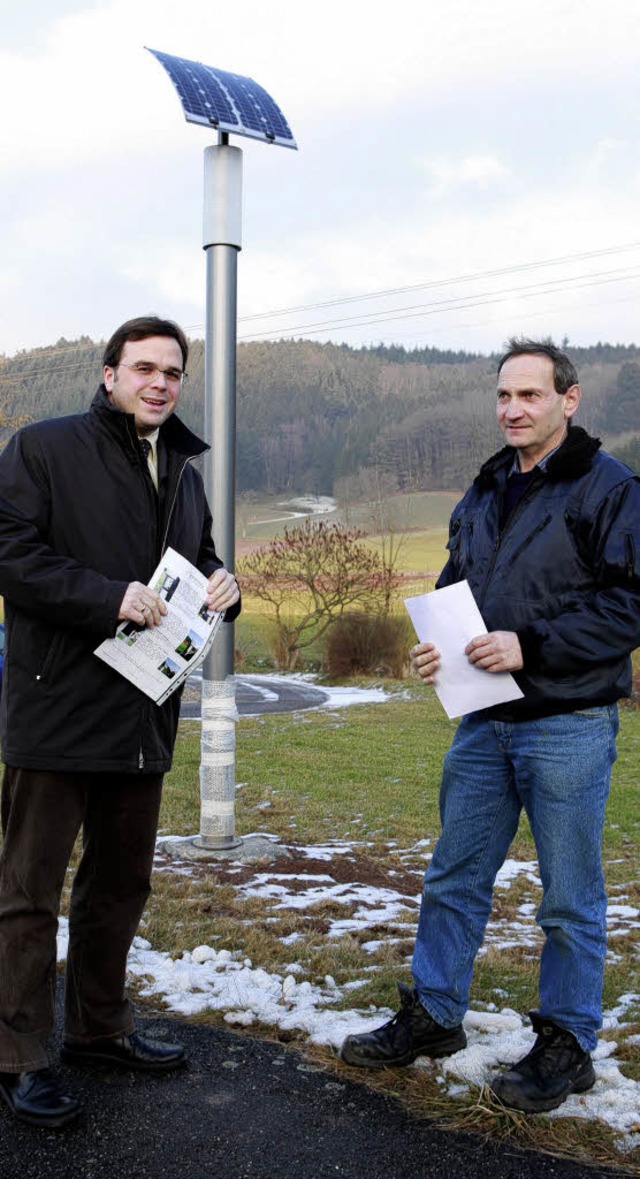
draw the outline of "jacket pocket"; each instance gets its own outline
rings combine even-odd
[[[58,632],[54,634],[44,656],[36,667],[35,676],[36,681],[45,684],[53,681],[55,666],[62,648],[64,640],[63,635]]]
[[[510,556],[510,561],[515,561],[520,555],[524,551],[530,546],[533,541],[548,525],[552,519],[552,515],[549,513],[536,527]]]
[[[473,568],[474,562],[473,552],[474,518],[472,515],[458,518],[452,525],[447,547],[459,571]]]

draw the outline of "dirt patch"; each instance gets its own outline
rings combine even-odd
[[[243,865],[231,861],[212,864],[196,863],[190,866],[194,874],[221,884],[243,885],[248,883],[258,875],[269,877],[280,875],[288,877],[287,888],[292,892],[305,890],[311,882],[309,877],[322,876],[329,878],[336,884],[345,883],[362,885],[392,890],[410,898],[418,898],[421,890],[421,871],[410,871],[391,862],[388,869],[366,856],[355,854],[339,854],[329,861],[311,858],[298,852],[294,846],[288,854],[268,863]]]

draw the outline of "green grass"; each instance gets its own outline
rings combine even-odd
[[[424,701],[392,699],[389,703],[352,707],[339,713],[317,712],[272,715],[240,721],[236,765],[237,780],[245,783],[239,796],[236,822],[240,835],[256,827],[256,810],[268,801],[269,830],[283,838],[291,836],[291,823],[296,822],[296,839],[313,843],[330,838],[354,838],[354,816],[360,815],[356,837],[365,840],[412,842],[422,837],[425,827],[425,807],[431,829],[436,821],[435,807],[441,757],[455,729],[438,705],[425,718]],[[165,791],[165,807],[173,799],[174,811],[163,818],[164,826],[180,824],[180,834],[192,827],[198,803],[184,788],[184,775],[194,774],[199,758],[199,737],[185,734],[178,743],[175,767]],[[397,683],[390,690],[398,692]]]
[[[399,544],[395,558],[395,569],[399,574],[414,574],[433,583],[434,577],[438,575],[447,560],[446,544],[448,536],[448,528],[432,528],[403,533],[394,539],[394,545]],[[382,540],[380,536],[372,535],[365,541],[381,553],[383,544],[388,547],[388,540]]]
[[[384,685],[391,695],[386,703],[350,707],[343,710],[274,714],[240,720],[237,739],[236,779],[244,784],[237,797],[236,824],[240,835],[256,828],[256,811],[268,802],[269,831],[284,839],[291,837],[291,824],[296,823],[296,840],[314,843],[329,838],[353,838],[356,817],[358,839],[382,842],[393,839],[404,846],[438,832],[437,796],[442,760],[457,725],[446,717],[434,693],[413,681],[400,684],[393,682]],[[640,711],[622,705],[617,759],[613,772],[603,852],[604,860],[623,860],[607,869],[611,882],[633,887],[634,862],[640,837],[638,766],[640,762]],[[166,781],[160,825],[181,835],[194,828],[200,814],[196,787],[200,752],[199,725],[182,721],[172,771]],[[535,859],[535,848],[525,819],[512,850],[516,858]]]

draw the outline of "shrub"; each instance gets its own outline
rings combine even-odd
[[[323,669],[329,674],[338,678],[346,678],[354,674],[383,675],[401,679],[407,674],[409,666],[408,651],[416,640],[410,620],[401,616],[350,612],[343,615],[332,623],[325,636],[323,654]]]

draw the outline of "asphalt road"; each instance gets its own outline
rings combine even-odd
[[[267,712],[287,712],[307,709],[320,706],[328,699],[328,694],[320,688],[310,684],[305,684],[299,681],[289,682],[260,675],[255,676],[236,676],[236,703],[241,716],[257,715]],[[181,716],[192,719],[200,719],[200,701],[186,698],[181,703]],[[188,682],[197,685],[198,677],[196,673]]]
[[[189,1068],[162,1078],[117,1072],[108,1068],[83,1071],[61,1068],[61,1076],[83,1101],[83,1120],[66,1130],[46,1131],[17,1124],[3,1105],[0,1109],[0,1179],[329,1179],[549,1179],[611,1179],[622,1174],[505,1147],[469,1135],[440,1130],[407,1114],[399,1103],[350,1080],[346,1069],[338,1073],[319,1067],[297,1050],[228,1031],[157,1016],[139,1020],[142,1030],[186,1045],[189,1056]]]

